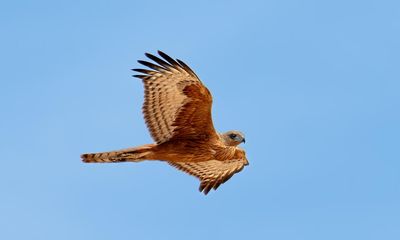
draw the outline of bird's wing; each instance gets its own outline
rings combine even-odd
[[[202,139],[219,138],[214,128],[211,115],[212,99],[211,94],[192,70],[182,61],[173,59],[161,51],[157,51],[161,58],[147,53],[145,55],[157,64],[139,60],[138,62],[152,70],[142,69],[132,69],[143,74],[134,76],[143,80],[145,91],[145,99],[143,107],[143,112],[145,121],[154,140],[158,143],[162,143],[172,139]]]
[[[212,188],[215,190],[222,184],[228,180],[236,173],[240,172],[248,163],[247,159],[243,155],[243,158],[238,159],[234,159],[222,161],[218,160],[213,160],[198,162],[167,162],[172,166],[191,175],[196,177],[200,180],[200,184],[199,191],[207,194]]]

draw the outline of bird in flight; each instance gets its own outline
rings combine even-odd
[[[216,190],[220,185],[228,180],[236,173],[242,170],[248,163],[244,150],[238,147],[239,143],[245,142],[245,136],[239,131],[230,131],[223,133],[218,133],[214,128],[211,115],[212,101],[211,93],[203,84],[191,68],[179,59],[175,60],[163,52],[158,51],[159,57],[146,53],[145,55],[155,63],[139,60],[138,62],[150,69],[131,69],[141,74],[133,76],[143,80],[144,86],[144,96],[143,113],[146,124],[155,143],[109,152],[81,154],[82,161],[86,163],[101,163],[138,162],[146,160],[160,160],[199,179],[200,183],[199,191],[207,194],[212,189]]]

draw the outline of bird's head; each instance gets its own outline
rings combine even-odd
[[[236,146],[243,142],[244,144],[245,142],[245,138],[244,134],[239,131],[231,130],[233,131],[224,132],[226,133],[221,134],[221,136],[225,144],[225,145],[230,146]]]

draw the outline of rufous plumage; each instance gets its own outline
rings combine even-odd
[[[207,194],[212,189],[216,189],[248,164],[244,150],[238,147],[239,143],[246,142],[243,133],[236,131],[230,131],[220,134],[214,129],[211,113],[212,103],[212,97],[210,92],[203,84],[194,72],[183,62],[178,59],[175,60],[159,50],[160,58],[146,52],[147,57],[155,62],[153,63],[141,60],[137,61],[150,69],[132,69],[142,74],[134,76],[143,80],[145,92],[144,96],[143,113],[146,124],[155,143],[115,151],[80,155],[84,163],[94,163],[138,162],[145,160],[161,160],[178,169],[198,178],[201,182],[199,190]]]

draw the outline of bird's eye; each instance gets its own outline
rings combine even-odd
[[[230,138],[232,139],[236,138],[237,135],[235,134],[230,134]]]

